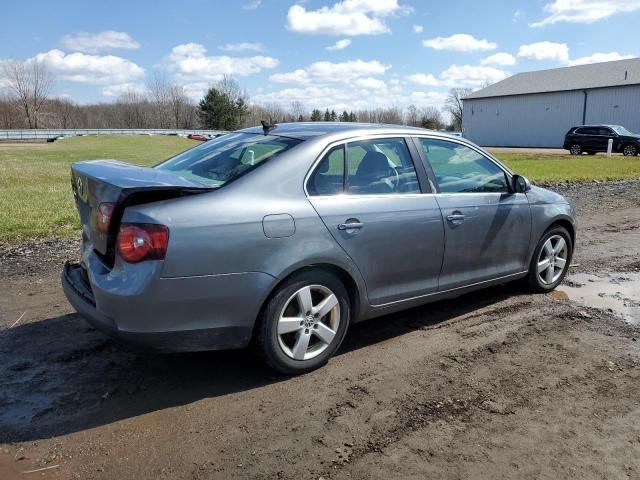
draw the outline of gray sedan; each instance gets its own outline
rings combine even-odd
[[[485,287],[521,279],[536,293],[554,290],[568,270],[575,242],[575,211],[561,195],[534,186],[475,145],[463,139],[436,132],[400,126],[318,122],[274,125],[246,129],[218,137],[148,169],[112,160],[78,162],[72,165],[72,187],[84,230],[79,264],[66,264],[61,279],[67,298],[82,316],[99,330],[168,352],[236,348],[253,344],[269,366],[284,373],[301,373],[321,366],[339,349],[350,324]]]

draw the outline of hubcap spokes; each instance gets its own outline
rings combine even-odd
[[[312,285],[301,288],[288,299],[279,317],[277,328],[278,339],[280,347],[287,356],[296,360],[308,360],[321,354],[332,342],[336,335],[340,319],[340,306],[337,298],[331,290],[321,285]]]
[[[561,276],[567,266],[568,250],[566,241],[561,235],[554,235],[545,242],[540,252],[537,265],[537,272],[539,280],[546,285],[550,285],[556,282]]]

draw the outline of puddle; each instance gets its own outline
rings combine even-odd
[[[632,323],[640,323],[640,273],[617,273],[613,272],[596,274],[578,273],[570,275],[558,289],[565,292],[570,300],[585,306],[607,310]]]

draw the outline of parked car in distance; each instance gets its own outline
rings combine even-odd
[[[305,372],[321,366],[338,350],[350,324],[490,286],[523,279],[533,292],[549,292],[561,282],[571,262],[575,240],[575,211],[564,197],[533,185],[470,141],[443,133],[403,126],[318,122],[270,125],[224,134],[150,168],[109,160],[84,161],[72,164],[72,189],[83,227],[80,263],[65,265],[62,275],[64,292],[75,309],[99,331],[167,351],[188,351],[246,347],[252,342],[270,367],[288,374]]]
[[[210,138],[204,135],[200,134],[188,134],[187,137],[189,139],[196,140],[204,142],[208,141]]]
[[[640,151],[640,135],[629,132],[626,128],[616,125],[587,125],[571,128],[565,136],[563,148],[570,151],[571,155],[580,155],[585,152],[592,155],[598,152],[607,152],[609,139],[613,140],[612,147],[612,153],[622,153],[626,156],[636,156]]]

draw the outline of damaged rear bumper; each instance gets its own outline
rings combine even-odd
[[[214,275],[200,277],[158,278],[136,291],[124,293],[121,288],[108,289],[117,280],[94,275],[91,281],[85,269],[79,264],[66,263],[61,276],[62,286],[67,299],[80,315],[98,330],[110,336],[165,352],[215,350],[247,347],[250,340],[257,313],[269,287],[274,279],[269,275],[252,272],[244,274]],[[236,292],[244,292],[241,299]]]

